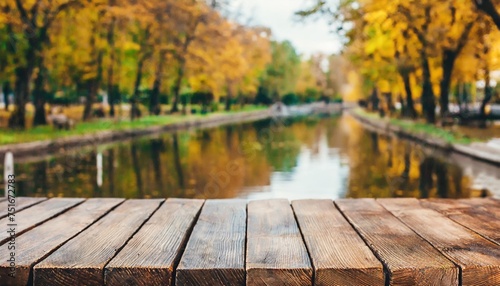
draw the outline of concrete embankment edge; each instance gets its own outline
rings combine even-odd
[[[72,136],[58,139],[6,145],[0,147],[0,158],[4,157],[5,153],[12,152],[16,158],[20,158],[47,153],[51,153],[73,148],[96,145],[158,133],[170,132],[195,128],[213,127],[221,125],[228,124],[252,121],[269,118],[272,114],[269,109],[261,110],[236,113],[215,115],[202,118],[199,117],[181,122],[172,123],[144,128],[139,129],[117,130],[102,131],[94,134]]]
[[[349,114],[359,121],[362,124],[383,133],[390,134],[394,134],[402,138],[408,139],[427,146],[436,148],[446,152],[455,152],[472,158],[484,162],[498,166],[500,166],[500,154],[495,154],[491,152],[484,151],[474,146],[461,144],[453,144],[445,141],[445,140],[431,136],[427,134],[410,132],[397,125],[392,124],[386,120],[367,117],[354,112],[349,112]]]

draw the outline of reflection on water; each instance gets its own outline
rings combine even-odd
[[[365,129],[351,117],[345,115],[337,118],[312,118],[281,121],[268,120],[201,130],[181,132],[105,146],[35,162],[16,164],[15,168],[18,179],[18,195],[40,196],[116,197],[139,198],[167,197],[206,198],[267,198],[282,197],[292,199],[305,198],[376,197],[465,197],[481,195],[471,188],[471,178],[466,175],[460,166],[451,162],[444,156],[432,153],[410,143],[371,132]]]

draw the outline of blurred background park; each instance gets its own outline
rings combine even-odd
[[[464,197],[497,195],[500,179],[497,165],[420,144],[372,129],[356,119],[379,120],[453,144],[468,145],[500,159],[500,63],[500,0],[401,1],[367,0],[279,0],[275,1],[211,0],[3,0],[0,7],[0,150],[13,151],[20,195],[39,196],[193,197],[203,198],[318,197]],[[211,122],[220,116],[233,117],[239,114],[260,115],[258,120],[208,128],[195,128],[97,144],[91,140],[75,149],[42,150],[35,156],[16,156],[19,144],[88,136],[100,137],[102,132],[135,130],[200,121]]]

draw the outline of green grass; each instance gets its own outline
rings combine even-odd
[[[228,112],[219,112],[203,115],[199,114],[187,115],[173,115],[151,116],[144,116],[135,121],[131,121],[126,119],[118,120],[107,119],[84,122],[77,123],[73,129],[69,130],[56,130],[51,126],[41,126],[24,130],[0,130],[0,145],[31,142],[37,141],[57,139],[72,136],[94,134],[102,131],[115,130],[125,130],[142,129],[154,126],[166,125],[176,123],[197,119],[208,118],[222,114],[231,114],[241,112],[261,110],[268,108],[261,106],[251,106],[249,105],[242,108]]]
[[[479,141],[481,140],[477,138],[472,138],[458,132],[453,131],[444,129],[438,126],[422,122],[403,119],[391,118],[389,119],[385,118],[381,118],[377,113],[370,112],[360,109],[356,109],[354,112],[361,116],[377,120],[389,121],[392,124],[400,127],[404,130],[410,133],[425,134],[437,138],[441,139],[449,143],[468,144]]]

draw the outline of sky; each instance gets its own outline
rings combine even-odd
[[[233,0],[233,11],[241,11],[244,20],[250,18],[250,25],[262,25],[271,28],[275,39],[280,41],[285,40],[290,40],[298,52],[307,56],[317,52],[322,52],[328,54],[339,52],[341,48],[341,44],[338,38],[330,30],[326,21],[322,19],[316,21],[308,20],[305,23],[294,20],[294,12],[304,7],[306,0]],[[247,23],[240,18],[239,22]]]

